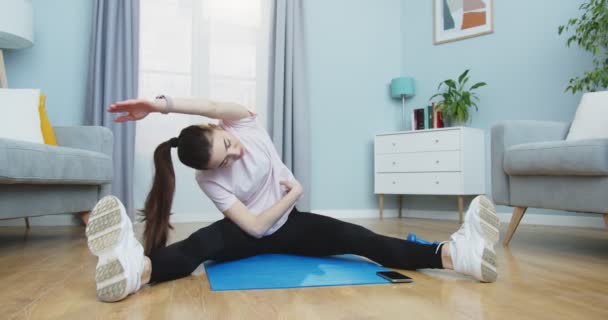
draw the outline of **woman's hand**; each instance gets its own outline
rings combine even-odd
[[[113,104],[108,107],[107,111],[113,113],[124,113],[114,119],[115,122],[120,122],[135,121],[140,120],[146,117],[149,113],[154,112],[160,112],[160,107],[153,102],[148,100],[142,99],[132,99],[130,100],[120,101]]]
[[[297,180],[293,179],[295,180],[285,181],[280,181],[280,184],[286,188],[288,192],[289,193],[293,193],[297,195],[297,196],[301,196],[303,193],[303,188],[300,183]]]

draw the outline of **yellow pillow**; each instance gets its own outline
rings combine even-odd
[[[40,121],[44,144],[57,146],[56,138],[53,129],[49,120],[48,119],[47,114],[45,108],[45,95],[40,95],[39,111]]]

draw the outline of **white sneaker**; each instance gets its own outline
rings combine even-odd
[[[111,196],[106,196],[99,201],[92,211],[86,230],[89,248],[94,255],[98,256],[95,278],[97,289],[97,296],[101,301],[112,302],[121,300],[140,289],[140,280],[144,267],[144,259],[143,248],[134,236],[132,224],[123,205],[118,198]]]
[[[470,275],[483,282],[496,282],[497,272],[496,255],[494,249],[494,244],[498,241],[499,235],[499,221],[493,203],[484,196],[478,196],[471,203],[460,229],[451,236],[450,248],[453,266],[455,271],[463,274]]]
[[[499,241],[499,230],[500,222],[498,216],[497,216],[495,207],[492,201],[485,196],[481,195],[473,199],[465,216],[463,224],[465,224],[475,229],[477,233],[482,235],[484,239],[493,245]]]

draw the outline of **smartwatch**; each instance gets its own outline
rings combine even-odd
[[[164,111],[161,111],[162,114],[167,114],[173,111],[173,104],[172,99],[168,96],[164,95],[160,95],[155,98],[157,100],[165,100],[165,107]]]

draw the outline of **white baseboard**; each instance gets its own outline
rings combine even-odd
[[[211,222],[219,220],[225,217],[219,212],[205,212],[201,213],[176,213],[170,216],[170,223],[186,223],[207,222]]]
[[[598,228],[605,228],[605,226],[602,215],[593,216],[583,215],[565,215],[543,214],[525,214],[520,224],[558,226]],[[325,210],[319,209],[312,212],[329,216],[340,219],[375,218],[379,218],[379,211],[376,209],[336,210]],[[442,220],[458,220],[458,213],[454,211],[438,211],[416,210],[409,209],[403,211],[403,217]],[[511,218],[512,212],[498,212],[497,215],[502,223],[509,223]],[[385,209],[383,213],[384,217],[390,218],[398,217],[398,209]]]
[[[30,226],[62,226],[79,225],[79,220],[72,214],[60,214],[58,215],[50,215],[33,217],[29,217]],[[16,227],[25,226],[25,222],[24,218],[15,218],[13,219],[4,219],[0,220],[0,226],[7,227]]]
[[[605,228],[602,215],[595,216],[583,215],[525,214],[520,224],[538,225],[561,226],[599,228]],[[313,209],[312,212],[325,215],[339,219],[379,218],[379,211],[376,209],[355,209],[351,210],[339,209]],[[403,211],[403,216],[407,218],[416,218],[440,220],[458,220],[458,214],[454,211],[437,211],[415,210],[410,209]],[[219,213],[203,213],[189,214],[185,213],[175,214],[171,216],[171,223],[209,222],[218,220],[224,217]],[[497,212],[501,222],[508,224],[511,218],[511,212]],[[389,218],[394,218],[398,217],[398,209],[386,209],[383,213],[384,217]]]
[[[579,227],[600,228],[605,228],[602,215],[565,215],[543,214],[525,214],[520,224]],[[355,209],[351,210],[341,209],[314,209],[312,212],[340,219],[379,218],[379,211],[376,209]],[[218,212],[200,212],[198,213],[178,213],[171,215],[170,219],[171,223],[184,223],[211,222],[219,220],[223,218],[222,214]],[[36,217],[30,217],[30,226],[61,226],[76,225],[79,223],[74,215],[67,214],[65,215],[52,215]],[[407,209],[403,211],[405,218],[416,218],[440,220],[458,220],[458,213],[454,211],[432,211]],[[23,218],[0,220],[0,226],[26,226]],[[511,212],[498,212],[499,219],[503,223],[509,223],[511,218]],[[394,218],[398,216],[398,209],[384,209],[384,217],[389,218]]]

